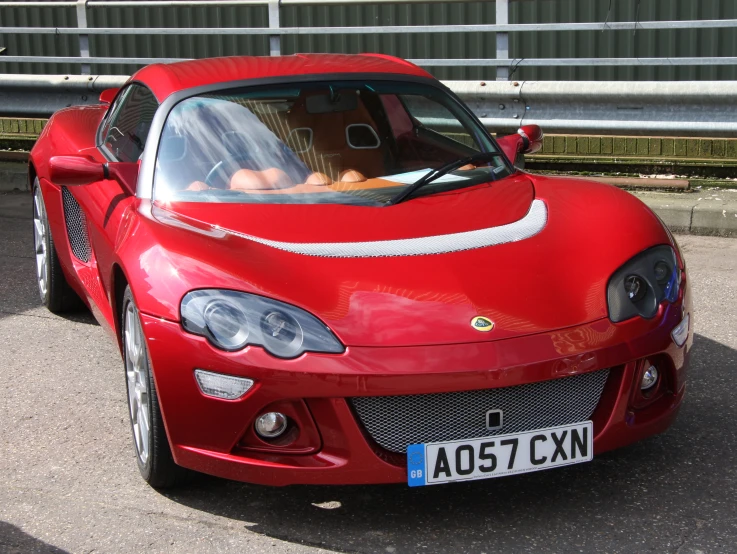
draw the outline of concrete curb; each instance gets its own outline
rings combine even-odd
[[[737,237],[737,190],[724,189],[716,191],[698,191],[685,193],[632,192],[658,214],[673,232],[698,235],[714,236]]]
[[[644,192],[636,191],[632,192],[659,215],[672,232],[677,233],[711,236],[737,237],[737,190],[722,189],[718,191],[678,193]],[[27,177],[25,164],[9,162],[0,162],[0,192],[27,191]]]
[[[11,162],[0,162],[0,192],[8,192],[16,190],[28,190],[27,178],[27,167],[25,163]]]

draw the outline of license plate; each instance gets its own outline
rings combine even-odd
[[[526,432],[475,439],[408,445],[407,450],[408,474],[408,484],[412,487],[462,481],[484,479],[537,471],[591,461],[593,457],[593,429],[591,421]]]

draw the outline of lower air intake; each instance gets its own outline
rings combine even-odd
[[[589,419],[597,406],[610,371],[605,369],[594,372],[524,385],[503,388],[435,394],[374,397],[355,397],[350,400],[367,432],[383,449],[404,454],[408,445],[414,444],[478,438],[541,429],[585,421]],[[486,429],[486,413],[490,410],[503,410],[503,428],[493,431]]]

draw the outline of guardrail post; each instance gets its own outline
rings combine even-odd
[[[268,5],[268,14],[269,28],[276,29],[280,28],[280,0],[269,0]],[[281,35],[269,35],[269,47],[271,56],[277,56],[281,55]]]
[[[87,20],[86,8],[87,6],[87,0],[78,0],[76,5],[77,23],[77,27],[81,29],[88,29]],[[78,38],[80,50],[80,57],[90,57],[89,42],[89,36],[86,34],[80,34]],[[91,68],[89,63],[81,63],[81,75],[87,75],[91,74]]]
[[[496,60],[509,60],[509,33],[505,32],[496,32]],[[509,25],[509,0],[496,0],[496,25]],[[508,66],[497,66],[497,81],[505,81],[510,79],[510,71]]]

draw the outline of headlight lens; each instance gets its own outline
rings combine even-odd
[[[658,246],[649,249],[631,259],[618,270],[609,281],[607,294],[610,319],[616,323],[638,316],[649,319],[656,315],[660,303],[664,301],[674,302],[678,298],[681,276],[674,250],[669,246]]]
[[[216,343],[222,345],[229,350],[236,350],[242,348],[247,344],[248,334],[248,320],[239,307],[233,304],[220,300],[213,300],[204,307],[203,314],[205,326],[210,335]]]
[[[260,296],[228,290],[209,289],[193,291],[184,296],[181,305],[181,318],[184,329],[194,334],[206,337],[213,346],[228,351],[240,350],[248,345],[261,346],[273,355],[282,358],[294,358],[307,351],[333,353],[344,352],[344,347],[324,324],[310,314],[296,307]]]

